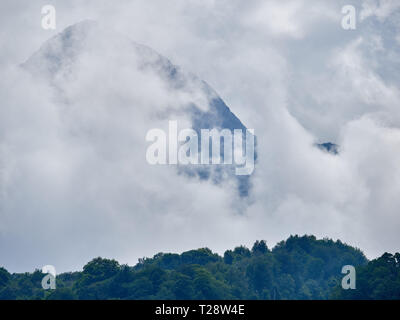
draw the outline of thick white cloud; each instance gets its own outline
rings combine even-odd
[[[168,124],[151,117],[160,105],[180,105],[189,100],[203,101],[202,93],[188,90],[186,95],[172,93],[156,78],[129,71],[131,60],[106,34],[98,35],[99,41],[106,51],[100,56],[82,57],[73,79],[61,78],[59,83],[68,102],[55,100],[53,89],[13,67],[28,58],[44,41],[56,33],[40,28],[40,10],[45,1],[2,1],[0,66],[2,71],[0,94],[0,236],[1,264],[13,271],[24,271],[52,263],[59,271],[76,269],[98,254],[134,264],[138,257],[151,255],[159,251],[177,251],[206,246],[218,251],[264,238],[271,245],[293,233],[308,233],[341,239],[365,250],[370,258],[388,251],[398,251],[399,201],[397,196],[400,192],[399,75],[398,9],[395,1],[357,1],[358,24],[355,32],[341,29],[341,7],[348,2],[314,1],[146,1],[87,1],[53,1],[57,11],[58,30],[87,18],[95,19],[140,43],[150,46],[212,85],[246,126],[255,129],[259,145],[259,160],[254,177],[254,186],[248,202],[236,198],[233,185],[218,186],[177,175],[174,168],[149,166],[145,161],[145,135],[148,129]],[[340,144],[340,154],[334,157],[314,147],[314,143],[329,140]],[[114,48],[119,48],[118,59],[113,59]]]
[[[385,20],[387,18],[394,13],[400,8],[400,3],[395,0],[367,0],[362,3],[362,10],[360,14],[361,20],[371,17],[375,17],[381,21]]]

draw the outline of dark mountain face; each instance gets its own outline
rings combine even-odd
[[[328,143],[317,144],[317,145],[320,149],[328,152],[334,155],[340,154],[339,153],[339,147],[338,145],[333,143],[327,142]]]
[[[161,121],[176,120],[195,130],[200,138],[201,129],[216,129],[243,130],[242,138],[245,142],[247,128],[231,111],[222,99],[206,82],[174,65],[169,60],[148,47],[135,43],[128,38],[101,26],[97,22],[85,21],[69,27],[48,41],[21,66],[27,70],[37,79],[45,82],[54,89],[54,100],[62,110],[82,110],[76,114],[71,127],[75,128],[81,126],[78,134],[90,132],[92,136],[96,136],[96,132],[101,132],[100,136],[104,136],[102,124],[86,117],[108,110],[105,126],[110,122],[118,123],[120,117],[134,127],[143,128],[142,132],[138,128],[134,134],[137,139],[142,139],[145,130],[158,125]],[[239,195],[243,197],[248,196],[251,188],[251,176],[245,175],[239,176],[235,174],[236,164],[230,165],[192,165],[178,166],[178,173],[219,184],[228,179],[235,181]],[[331,143],[317,144],[321,150],[338,155],[338,146]],[[224,159],[224,140],[221,139],[220,156]],[[97,145],[99,139],[95,137],[90,142]],[[246,154],[245,143],[242,143],[242,153]],[[121,112],[119,104],[123,104],[125,114]],[[253,157],[257,158],[257,150]],[[198,149],[201,153],[201,144]]]
[[[46,82],[54,89],[56,102],[64,109],[74,109],[70,106],[79,106],[83,115],[87,112],[97,112],[96,102],[106,108],[112,108],[115,101],[123,102],[125,108],[132,109],[127,115],[134,115],[131,120],[133,126],[141,126],[146,122],[150,128],[152,119],[168,121],[174,119],[181,119],[200,135],[201,129],[227,129],[231,130],[240,129],[244,132],[241,138],[245,139],[246,128],[211,87],[204,81],[174,65],[166,58],[147,47],[133,42],[124,36],[102,27],[97,22],[85,21],[69,27],[48,41],[21,66],[27,70],[36,78]],[[220,183],[226,179],[236,180],[240,196],[247,196],[250,188],[250,176],[235,176],[235,164],[220,166],[180,166],[177,172],[191,176],[196,176],[202,179],[210,179],[215,183]],[[90,124],[78,114],[76,122],[84,122],[86,132],[100,130],[97,124]],[[223,143],[222,139],[221,146],[221,157],[224,158]],[[152,84],[162,93],[152,91]],[[158,95],[162,97],[158,100],[153,98]]]

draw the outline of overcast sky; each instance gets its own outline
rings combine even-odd
[[[95,256],[114,258],[123,263],[136,264],[138,257],[151,256],[159,252],[179,252],[205,246],[220,253],[241,244],[251,246],[256,239],[265,239],[270,247],[292,234],[312,234],[341,240],[362,249],[370,259],[387,252],[399,251],[400,167],[400,4],[397,0],[336,1],[306,0],[256,0],[84,1],[52,1],[4,0],[0,3],[0,244],[0,264],[15,272],[30,271],[48,264],[54,265],[57,271],[78,270]],[[190,97],[171,94],[155,78],[146,78],[129,68],[130,54],[120,42],[113,41],[111,29],[152,48],[178,65],[209,83],[248,128],[253,128],[258,138],[259,163],[252,178],[254,186],[248,200],[239,199],[230,183],[219,186],[179,176],[174,168],[148,166],[145,162],[145,136],[147,128],[164,125],[149,121],[155,106],[182,104],[188,99],[202,99],[192,92]],[[99,34],[96,44],[106,48],[99,59],[88,58],[62,86],[72,107],[66,111],[62,104],[54,99],[52,87],[27,75],[16,67],[27,60],[47,40],[67,27],[86,19],[94,19],[111,31]],[[54,32],[41,28],[41,7],[50,3],[56,7],[57,28]],[[343,5],[354,5],[357,13],[357,30],[344,30],[341,25]],[[316,149],[313,143],[330,141],[340,145],[340,155],[333,156]],[[118,59],[111,60],[116,50]],[[132,107],[124,108],[126,100]]]

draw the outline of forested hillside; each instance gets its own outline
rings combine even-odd
[[[361,251],[338,241],[333,241],[328,239],[318,240],[313,236],[293,236],[272,248],[268,248],[265,241],[257,241],[251,249],[242,246],[226,251],[222,257],[206,248],[185,252],[181,254],[160,253],[151,258],[141,259],[135,266],[121,265],[115,260],[96,258],[85,265],[82,272],[63,273],[57,276],[57,290],[42,290],[41,281],[44,275],[38,270],[32,273],[11,274],[3,268],[0,269],[0,299],[315,299],[378,298],[389,299],[399,297],[400,288],[399,263],[399,253],[394,256],[387,254],[380,258],[369,263]],[[357,267],[357,289],[344,291],[340,286],[342,277],[341,270],[344,265],[353,265]]]
[[[338,286],[331,298],[339,299],[386,300],[400,300],[400,253],[393,254],[386,253],[381,257],[370,262],[369,261],[368,265],[362,266],[357,269],[357,290],[341,290]]]

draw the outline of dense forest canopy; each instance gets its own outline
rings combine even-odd
[[[391,255],[387,253],[380,258],[369,262],[361,251],[341,242],[328,239],[317,240],[314,236],[292,236],[270,250],[265,241],[256,241],[251,249],[241,246],[226,251],[222,257],[207,248],[188,251],[181,254],[159,253],[152,258],[142,258],[135,266],[121,265],[115,260],[96,258],[86,264],[81,272],[70,272],[61,274],[56,277],[56,290],[44,290],[41,285],[44,275],[39,269],[32,273],[10,274],[5,268],[0,268],[0,299],[400,299],[400,254]],[[356,267],[357,283],[357,290],[342,290],[341,279],[345,276],[341,272],[343,265],[352,265]]]

